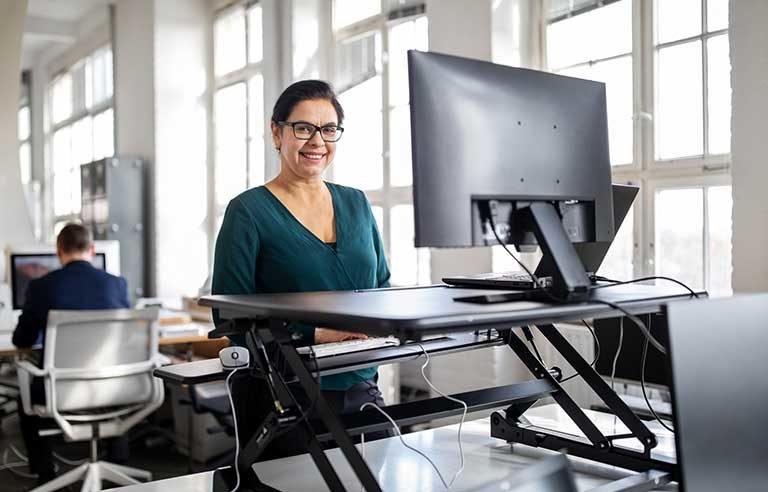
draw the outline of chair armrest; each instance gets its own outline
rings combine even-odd
[[[42,377],[47,376],[48,372],[36,366],[28,361],[17,359],[16,362],[17,377],[18,381],[20,394],[23,410],[26,415],[36,415],[32,408],[31,395],[31,385],[33,377]]]
[[[44,369],[40,368],[28,361],[24,360],[18,359],[15,363],[17,369],[27,373],[33,376],[39,377],[43,377],[48,375],[48,371]]]

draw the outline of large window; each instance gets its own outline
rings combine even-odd
[[[427,19],[421,7],[381,13],[381,1],[363,2],[337,0],[334,4],[335,73],[334,81],[347,116],[344,123],[345,133],[332,169],[334,181],[365,190],[373,206],[389,261],[392,285],[408,285],[429,282],[429,250],[414,248],[414,221],[413,217],[409,98],[407,71],[407,49],[428,50]],[[354,3],[355,9],[345,8]]]
[[[640,185],[642,192],[618,234],[600,273],[619,278],[654,274],[674,277],[715,294],[728,294],[731,290],[730,218],[732,205],[730,182],[730,61],[728,49],[728,0],[578,0],[550,0],[548,10],[546,57],[548,68],[558,73],[606,82],[611,162],[614,181]]]
[[[259,4],[248,6],[236,5],[220,12],[214,23],[214,72],[216,77],[214,100],[214,204],[215,224],[220,224],[227,204],[235,196],[246,189],[265,183],[265,148],[263,55],[262,8]]]
[[[27,73],[22,75],[22,81],[21,85],[22,91],[19,108],[17,113],[19,149],[19,160],[21,181],[22,185],[27,185],[31,182],[32,167],[31,144],[31,137],[32,133],[31,126],[31,118],[29,80]]]
[[[81,208],[80,168],[82,164],[114,155],[114,127],[112,65],[112,52],[110,46],[105,46],[82,59],[54,78],[50,86],[50,144],[52,160],[52,194],[54,222],[60,223],[77,218]]]

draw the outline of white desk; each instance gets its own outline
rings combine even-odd
[[[516,472],[549,452],[517,444],[512,448],[502,441],[490,437],[488,418],[465,423],[462,433],[466,467],[451,489],[458,491],[481,490],[485,486],[500,484],[506,480],[513,484]],[[385,491],[445,491],[444,487],[426,460],[402,446],[398,438],[394,437],[366,444],[365,449],[366,460]],[[281,490],[292,491],[310,491],[329,490],[309,454],[254,464],[254,469],[262,481]],[[460,464],[457,442],[457,425],[444,427],[405,435],[406,442],[428,454],[435,462],[448,481]],[[120,492],[159,492],[170,490],[177,492],[208,492],[212,490],[213,472],[207,472],[121,488]],[[571,459],[580,491],[586,491],[615,480],[629,476],[631,472],[577,458]],[[555,404],[530,409],[525,416],[538,425],[556,426],[560,430],[578,429]],[[360,485],[339,449],[332,449],[326,453],[347,490],[360,491]],[[648,427],[659,435],[659,446],[654,450],[674,456],[674,443],[669,433],[659,426],[653,426],[651,422]],[[611,431],[615,420],[611,415],[585,411],[602,430]]]

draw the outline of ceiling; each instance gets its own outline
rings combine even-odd
[[[60,48],[74,42],[78,26],[82,20],[98,8],[103,8],[115,0],[29,0],[28,5],[24,36],[22,42],[22,54],[21,63],[22,69],[29,69],[38,58],[48,51]]]
[[[62,21],[77,22],[97,7],[107,5],[112,2],[109,0],[29,0],[28,5],[28,11],[27,15],[30,16]]]

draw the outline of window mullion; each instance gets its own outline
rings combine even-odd
[[[382,60],[382,133],[383,165],[383,205],[385,229],[385,238],[383,238],[385,245],[385,249],[391,257],[392,247],[391,240],[392,236],[391,231],[391,216],[392,202],[391,191],[390,168],[390,144],[391,140],[390,129],[390,99],[389,95],[390,89],[390,82],[389,53],[390,49],[389,30],[385,22],[379,28],[381,35],[383,55]]]
[[[639,150],[640,158],[639,167],[641,174],[639,181],[641,189],[645,189],[640,198],[641,204],[635,217],[638,224],[636,228],[638,248],[637,257],[636,274],[641,276],[654,274],[655,268],[655,253],[654,246],[655,236],[654,203],[655,195],[653,190],[648,190],[648,181],[644,177],[655,161],[655,144],[654,140],[655,132],[655,60],[654,37],[654,16],[653,3],[642,0],[634,0],[638,4],[636,13],[640,27],[640,44],[641,72],[638,79],[642,113],[652,115],[648,118],[640,118],[640,135]]]
[[[702,4],[702,14],[701,18],[702,30],[701,42],[702,56],[702,104],[703,116],[702,120],[703,126],[702,132],[703,144],[703,156],[709,155],[709,139],[708,128],[709,128],[708,99],[708,38],[704,37],[707,31],[707,18],[708,14],[707,7],[707,0],[701,0]]]
[[[703,227],[702,236],[703,244],[702,251],[703,259],[702,257],[703,275],[703,287],[705,290],[709,290],[710,282],[710,276],[711,274],[708,260],[710,256],[709,237],[709,221],[708,219],[709,215],[708,186],[702,186],[703,202],[703,208],[702,206],[703,214],[702,221]]]

